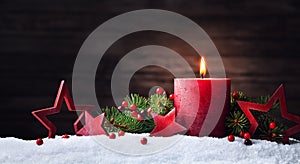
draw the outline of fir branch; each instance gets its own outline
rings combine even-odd
[[[234,134],[237,135],[242,131],[244,132],[249,130],[250,124],[249,120],[248,120],[237,103],[237,101],[245,101],[257,103],[261,104],[265,104],[270,100],[270,96],[261,96],[256,98],[252,98],[248,97],[242,92],[238,91],[239,92],[235,92],[235,98],[233,98],[233,94],[231,94],[230,105],[231,103],[231,110],[229,114],[226,118],[226,126],[227,130],[230,134]],[[266,139],[271,141],[275,141],[279,143],[282,142],[283,135],[286,129],[286,127],[280,122],[271,117],[270,112],[270,111],[275,109],[279,109],[279,102],[277,101],[278,102],[274,103],[269,112],[263,112],[252,110],[251,112],[257,121],[258,123],[258,127],[253,137],[255,138]],[[275,122],[277,126],[273,129],[270,129],[269,126],[271,122]],[[240,120],[242,120],[243,124],[239,124]],[[239,120],[238,123],[233,120]],[[238,97],[237,95],[236,93],[238,93]]]
[[[138,94],[130,94],[130,95],[125,97],[124,100],[125,98],[125,102],[126,100],[128,104],[128,108],[129,108],[131,104],[135,104],[137,106],[137,110],[140,111],[144,109],[147,109],[148,107],[148,100],[144,97],[143,97]]]
[[[170,112],[173,108],[173,101],[170,100],[166,95],[162,94],[152,94],[148,101],[149,105],[153,112],[161,115],[165,115]]]
[[[239,135],[240,132],[245,132],[249,130],[250,124],[247,118],[243,112],[239,111],[234,111],[229,114],[230,115],[226,118],[226,122],[225,124],[227,128],[228,133],[231,134],[235,135]]]
[[[261,104],[265,104],[270,100],[270,96],[259,96],[259,97],[253,100],[253,102],[255,102]],[[272,105],[271,110],[278,109],[279,109],[279,102],[278,101],[276,102]]]
[[[113,126],[114,121],[113,123],[112,120],[115,120],[113,119],[119,117],[120,113],[115,111],[115,109],[113,108],[106,107],[100,110],[102,110],[102,111],[105,115],[104,127],[107,132],[116,132],[120,130],[118,127]]]
[[[234,92],[231,92],[230,100],[231,108],[234,110],[238,110],[240,109],[238,103],[237,105],[237,101],[249,101],[252,99],[248,97],[242,92],[240,91],[234,91],[239,95],[237,99],[232,96]]]
[[[122,130],[126,132],[135,133],[148,133],[152,131],[154,129],[155,125],[155,124],[152,118],[151,119],[147,119],[140,121],[130,116],[125,114],[124,112],[120,112],[117,108],[114,107],[110,108],[107,107],[102,110],[105,114],[106,116],[106,120],[109,121],[113,119],[115,121],[111,122],[110,123],[116,128]]]
[[[283,138],[283,135],[285,131],[287,128],[282,123],[277,120],[273,118],[267,113],[262,113],[257,117],[258,125],[258,129],[255,134],[256,137],[261,139],[265,139],[270,141],[274,141],[278,143],[281,143]],[[270,129],[269,125],[270,125],[271,122],[275,122],[276,123],[276,127],[274,129]]]

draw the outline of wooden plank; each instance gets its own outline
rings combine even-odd
[[[226,16],[210,17],[198,15],[195,17],[189,17],[198,24],[212,37],[249,37],[253,37],[257,36],[261,37],[276,38],[288,35],[285,29],[292,29],[299,32],[299,28],[292,28],[299,23],[300,14],[295,14],[290,16],[283,16],[281,15],[269,17],[264,16],[264,17],[253,16],[245,17],[228,17]],[[56,33],[61,33],[62,35],[74,33],[89,32],[108,19],[106,16],[101,16],[96,20],[90,15],[64,15],[53,13],[41,14],[36,18],[36,13],[30,13],[26,14],[20,13],[21,14],[3,16],[4,18],[0,19],[0,29],[2,29],[0,35],[14,34],[15,33],[20,36],[24,36],[28,33],[34,36],[44,35],[43,34],[47,35],[47,33],[57,35]],[[298,33],[294,32],[292,37],[299,37]],[[286,26],[286,24],[290,24],[290,26]]]
[[[263,13],[279,13],[283,11],[292,11],[295,7],[293,4],[294,1],[285,1],[281,0],[274,2],[270,3],[262,1],[257,0],[248,2],[240,1],[229,2],[215,1],[174,1],[170,2],[166,1],[156,1],[140,0],[136,2],[124,1],[89,1],[89,3],[83,3],[79,0],[71,1],[69,0],[61,2],[56,0],[52,1],[43,1],[29,0],[25,2],[21,1],[6,1],[2,2],[2,9],[5,11],[22,11],[26,10],[43,11],[62,11],[69,12],[67,11],[98,12],[102,11],[109,12],[122,12],[127,11],[131,9],[145,8],[145,6],[153,6],[150,8],[160,8],[172,10],[178,10],[185,13],[190,14],[205,14],[224,15],[232,13],[237,14],[246,14],[253,13],[252,11],[256,9],[254,13],[260,14]]]
[[[7,116],[0,123],[9,127],[0,132],[0,136],[16,136],[25,137],[40,136],[48,132],[29,114],[33,110],[52,105],[61,79],[66,79],[70,90],[72,82],[72,70],[79,48],[88,35],[99,25],[113,16],[137,9],[150,8],[159,8],[174,11],[190,18],[202,27],[210,36],[221,54],[228,77],[232,78],[232,90],[240,90],[253,97],[271,94],[283,82],[286,86],[286,95],[290,111],[299,114],[300,103],[298,94],[300,90],[299,68],[300,48],[298,44],[300,40],[300,3],[295,0],[282,0],[271,2],[258,0],[248,1],[195,1],[151,1],[147,0],[133,1],[91,1],[85,4],[78,0],[69,0],[65,1],[55,0],[40,1],[36,0],[21,1],[15,0],[1,0],[0,5],[0,50],[1,98],[4,104],[1,108]],[[198,75],[198,55],[190,46],[174,36],[161,33],[149,32],[135,33],[121,39],[109,48],[98,68],[95,85],[100,107],[114,105],[111,94],[110,83],[112,73],[118,61],[128,52],[138,47],[149,44],[156,44],[169,47],[183,56],[190,64],[194,72]],[[173,77],[168,71],[152,67],[147,67],[136,72],[130,83],[130,92],[138,92],[147,97],[149,89],[155,85],[163,86],[169,93],[173,91]],[[64,114],[51,117],[59,126],[61,133],[72,128],[73,116]],[[175,65],[171,57],[167,59],[154,59],[163,61],[167,64],[171,65],[173,70],[184,74],[188,72],[180,65]],[[149,57],[132,61],[128,67],[140,61],[153,59]],[[86,78],[89,72],[84,72],[81,78]],[[84,88],[81,93],[86,94]]]

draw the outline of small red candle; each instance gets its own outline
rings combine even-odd
[[[229,111],[230,91],[230,84],[231,80],[228,78],[204,78],[206,71],[205,59],[202,56],[200,63],[200,74],[201,78],[176,78],[174,81],[174,95],[175,93],[174,103],[176,110],[176,121],[183,126],[189,130],[185,133],[188,135],[197,136],[202,136],[225,137],[225,118]]]

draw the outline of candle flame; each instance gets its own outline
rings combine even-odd
[[[200,64],[200,76],[203,78],[205,76],[206,72],[206,62],[204,57],[201,57]]]

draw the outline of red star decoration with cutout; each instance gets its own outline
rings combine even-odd
[[[300,132],[300,116],[294,115],[290,113],[288,113],[287,106],[284,89],[283,85],[282,83],[279,87],[272,96],[271,96],[269,101],[265,104],[259,104],[250,102],[238,101],[237,102],[249,120],[251,124],[251,126],[249,132],[253,134],[256,130],[258,126],[258,124],[256,120],[250,111],[250,109],[259,111],[264,112],[268,112],[274,103],[278,100],[279,100],[280,105],[280,109],[282,117],[286,119],[294,122],[298,124],[286,130],[285,134],[286,136],[290,136],[299,132]]]
[[[155,127],[150,134],[150,136],[165,136],[163,137],[171,136],[177,133],[182,132],[187,130],[187,129],[176,122],[175,121],[175,109],[174,107],[168,114],[164,116],[162,116],[158,114],[152,114],[152,116],[156,125]]]
[[[103,127],[103,123],[105,120],[105,118],[104,113],[94,118],[95,117],[91,116],[89,112],[85,111],[84,113],[85,117],[85,125],[75,134],[80,135],[88,136],[91,135],[100,135],[104,134],[105,135],[109,135]]]
[[[48,129],[48,138],[54,138],[56,133],[56,127],[52,122],[48,120],[46,116],[48,115],[55,114],[60,112],[64,100],[65,102],[68,110],[71,111],[87,111],[91,110],[95,106],[89,105],[79,105],[75,107],[73,101],[71,97],[68,89],[67,86],[64,81],[61,81],[59,89],[54,103],[53,107],[45,108],[46,109],[37,110],[32,112],[33,116],[39,120],[40,123]],[[78,120],[82,119],[84,113],[82,113],[74,124],[75,133],[77,133],[80,127],[79,128],[80,125]]]

